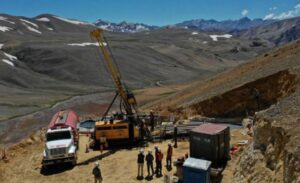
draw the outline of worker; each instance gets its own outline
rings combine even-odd
[[[147,169],[148,173],[148,177],[152,177],[154,175],[153,162],[154,158],[152,154],[152,152],[153,151],[149,150],[147,156],[146,154]],[[152,172],[151,176],[150,174],[150,169]]]
[[[155,145],[155,161],[156,163],[155,172],[157,175],[158,169],[158,147],[159,146]]]
[[[144,161],[144,150],[142,149],[140,149],[140,153],[139,151],[137,162],[138,164],[138,173],[137,178],[139,179],[143,179],[143,175]]]
[[[93,173],[94,177],[95,183],[100,182],[98,183],[102,183],[103,177],[102,179],[101,171],[99,167],[99,162],[97,162],[99,161],[95,162],[95,166],[92,173]]]
[[[163,176],[162,175],[162,167],[163,153],[162,153],[160,148],[158,148],[158,154],[157,152],[158,156],[157,154],[158,158],[157,156],[158,160],[157,162],[158,164],[158,168],[156,176],[159,177]]]
[[[178,131],[177,125],[174,125],[174,148],[177,148],[177,137],[178,133],[177,135]]]
[[[103,137],[100,137],[100,150],[102,156],[103,151],[107,146],[107,141],[105,136],[101,136]]]
[[[155,131],[154,130],[154,115],[152,109],[150,112],[150,120],[151,132]]]
[[[173,149],[171,143],[168,143],[167,155],[166,162],[166,166],[168,170],[171,170],[172,168],[172,159]]]

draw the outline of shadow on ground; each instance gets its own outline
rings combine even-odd
[[[95,156],[79,163],[75,166],[77,166],[86,165],[90,163],[92,163],[98,160],[100,160],[113,154],[117,151],[115,150],[111,150],[109,151],[108,151],[100,155]]]
[[[58,166],[47,166],[47,168],[43,167],[41,169],[40,174],[45,175],[43,176],[47,176],[60,173],[71,170],[74,168],[74,165],[70,164],[61,164]]]

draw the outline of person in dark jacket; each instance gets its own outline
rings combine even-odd
[[[172,169],[172,159],[173,149],[170,142],[168,145],[167,153],[166,164],[167,169],[170,170]]]
[[[92,172],[94,176],[95,183],[100,182],[98,183],[102,183],[103,178],[102,180],[102,178],[101,171],[99,167],[99,162],[97,162],[96,161],[95,166]]]
[[[156,144],[155,149],[155,161],[156,163],[155,172],[157,175],[158,169],[158,147]]]
[[[142,149],[140,149],[140,154],[139,152],[137,161],[138,165],[138,173],[137,178],[139,179],[143,179],[143,175],[144,161],[145,156],[144,155],[144,150]]]
[[[148,177],[150,177],[151,176],[151,178],[154,174],[153,163],[154,158],[152,154],[152,152],[153,151],[149,150],[147,156],[146,154],[147,169],[148,173]],[[150,176],[150,169],[152,172],[152,173]]]
[[[177,137],[178,129],[176,124],[174,127],[174,148],[177,148]]]

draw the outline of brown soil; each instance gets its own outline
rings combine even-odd
[[[114,151],[105,150],[101,156],[100,151],[90,151],[89,153],[85,153],[85,148],[88,141],[88,137],[84,135],[80,135],[80,148],[78,152],[78,164],[74,167],[63,166],[52,168],[48,171],[44,171],[41,167],[42,153],[44,146],[42,133],[40,131],[28,139],[24,140],[18,145],[10,149],[9,154],[9,160],[6,162],[0,160],[0,181],[12,183],[17,182],[31,183],[32,182],[67,182],[93,182],[93,176],[91,172],[94,166],[94,162],[98,161],[99,157],[103,157],[100,161],[100,167],[104,179],[103,183],[120,183],[149,182],[145,180],[140,181],[136,179],[137,167],[136,161],[139,148],[125,149]],[[223,178],[221,182],[230,183],[232,179],[236,162],[239,157],[238,153],[229,163],[223,173]],[[174,154],[173,159],[180,157],[189,152],[189,145],[188,141],[179,141],[177,149],[174,149]],[[249,137],[242,135],[239,130],[232,130],[231,135],[231,143],[234,144],[241,140],[249,139]],[[148,147],[145,148],[145,152],[149,149],[154,149],[154,145],[158,145],[164,154],[166,153],[168,140],[161,143],[150,143]],[[163,174],[173,176],[177,168],[173,167],[172,172],[168,172],[164,166],[166,161],[163,161]],[[154,177],[150,182],[157,183],[163,182],[163,177],[159,178]],[[146,176],[147,171],[145,166],[144,172]]]

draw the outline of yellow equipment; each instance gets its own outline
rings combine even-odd
[[[128,129],[129,127],[129,123],[121,120],[114,120],[113,123],[106,122],[104,121],[100,121],[96,122],[95,131],[95,139],[99,139],[103,137],[108,140],[112,141],[113,140],[119,140],[128,139],[129,137],[129,133]],[[139,128],[135,127],[134,130],[134,138],[137,139],[139,138]]]
[[[95,127],[95,132],[94,137],[97,143],[100,139],[100,137],[104,137],[108,140],[129,140],[133,142],[137,139],[139,135],[138,130],[135,126],[138,122],[135,117],[136,113],[138,113],[136,100],[134,96],[124,85],[121,80],[121,76],[115,63],[111,52],[108,43],[103,35],[103,29],[97,29],[90,33],[91,37],[96,39],[99,45],[100,52],[102,53],[105,62],[107,66],[115,85],[116,89],[116,94],[113,100],[104,114],[103,117],[106,116],[112,105],[117,97],[120,96],[124,108],[126,112],[127,121],[114,121],[112,124],[104,121],[104,118],[100,121],[96,122]]]

